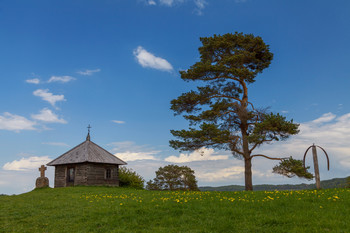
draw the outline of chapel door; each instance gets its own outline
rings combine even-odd
[[[75,174],[75,167],[68,167],[67,170],[67,186],[74,186]]]

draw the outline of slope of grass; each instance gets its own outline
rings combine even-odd
[[[0,232],[350,232],[350,189],[307,190],[301,191],[215,192],[182,192],[150,191],[121,188],[97,187],[73,187],[54,189],[46,188],[15,196],[0,196]]]

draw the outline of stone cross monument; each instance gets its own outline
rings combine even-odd
[[[36,180],[36,188],[41,188],[50,186],[49,185],[49,180],[46,176],[45,178],[45,170],[47,170],[47,169],[44,165],[40,165],[42,166],[39,168],[40,174],[40,178],[39,176]]]

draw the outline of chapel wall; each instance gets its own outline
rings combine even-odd
[[[119,186],[118,169],[118,165],[102,164],[89,163],[86,172],[87,170],[87,185],[102,185]],[[107,179],[106,176],[106,169],[111,169],[111,178]]]
[[[77,164],[75,167],[75,175],[74,186],[79,185],[87,185],[87,172],[88,164]]]
[[[58,165],[60,166],[55,166],[55,177],[54,186],[55,188],[60,187],[66,187],[66,166],[64,165]]]

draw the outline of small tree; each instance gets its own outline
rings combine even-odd
[[[119,170],[119,176],[120,186],[123,187],[130,187],[143,189],[144,187],[144,183],[145,181],[141,176],[131,169],[129,169],[125,167],[120,167]]]
[[[349,188],[350,188],[350,175],[348,178],[347,176],[346,182],[347,180],[347,184],[346,187]]]
[[[198,190],[197,181],[194,174],[193,170],[186,166],[168,165],[164,167],[160,167],[156,173],[156,178],[147,182],[146,188],[150,190]]]

